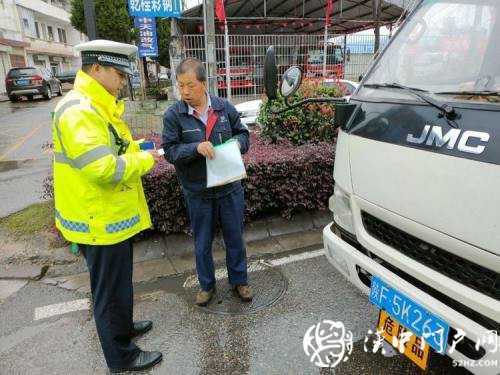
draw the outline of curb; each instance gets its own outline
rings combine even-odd
[[[299,251],[307,252],[317,250],[323,247],[322,236],[322,230],[314,230],[294,233],[251,242],[247,244],[247,259],[249,262],[256,259],[264,257],[275,257],[280,254],[287,254]],[[136,261],[133,266],[133,283],[138,284],[148,282],[153,282],[161,278],[188,275],[195,275],[195,263],[194,254],[187,254],[182,256],[166,257],[148,260]],[[55,277],[45,277],[39,281],[45,284],[83,293],[90,293],[90,283],[88,271],[72,275]],[[214,265],[216,268],[221,267],[225,264],[225,251],[221,247],[215,248],[214,245],[213,255]]]
[[[331,222],[331,216],[329,211],[320,211],[312,213],[305,213],[294,216],[293,220],[286,220],[280,217],[275,217],[250,223],[245,228],[245,238],[248,260],[264,256],[274,256],[278,254],[302,250],[306,251],[315,250],[323,246],[322,232],[325,225]],[[186,234],[177,234],[165,236],[157,234],[145,240],[139,241],[134,244],[134,272],[133,279],[134,283],[150,282],[162,277],[176,276],[195,271],[194,246],[192,237]],[[90,290],[88,271],[76,274],[65,276],[52,275],[41,279],[42,283],[88,294]],[[215,239],[213,247],[213,258],[216,265],[225,264],[225,252],[222,239],[219,234]],[[82,257],[78,260],[83,262]]]
[[[331,211],[326,211],[306,212],[294,215],[292,220],[287,220],[279,216],[263,219],[246,224],[244,234],[245,241],[248,245],[252,242],[266,240],[274,237],[322,229],[326,225],[332,221]],[[167,256],[182,256],[194,253],[194,245],[192,236],[185,234],[174,234],[161,237],[164,244],[164,251]],[[214,240],[214,251],[219,247],[223,247],[223,241],[219,233]]]

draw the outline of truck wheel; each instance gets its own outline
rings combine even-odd
[[[9,100],[14,103],[14,102],[18,102],[19,101],[19,97],[12,95],[13,96],[9,96]]]

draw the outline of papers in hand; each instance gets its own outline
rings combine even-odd
[[[206,159],[207,175],[207,187],[221,186],[241,179],[246,178],[246,172],[238,145],[238,141],[230,141],[220,145],[214,146],[215,156],[213,159]]]

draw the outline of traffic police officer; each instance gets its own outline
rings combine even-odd
[[[111,372],[146,369],[161,361],[163,355],[159,352],[146,352],[141,350],[131,341],[132,337],[146,332],[152,328],[152,321],[133,322],[133,294],[132,277],[133,253],[131,237],[152,225],[140,177],[151,170],[159,156],[155,151],[142,152],[138,143],[133,141],[128,127],[121,119],[124,109],[124,103],[116,98],[131,72],[131,60],[138,50],[136,46],[104,40],[96,40],[75,46],[82,56],[82,68],[77,74],[73,88],[56,106],[53,122],[55,215],[56,225],[66,240],[78,244],[85,257],[89,269],[95,321],[104,356]]]
[[[164,115],[163,144],[166,159],[174,165],[181,184],[188,210],[195,243],[196,268],[201,289],[196,297],[196,304],[202,306],[207,305],[215,293],[215,275],[212,251],[212,244],[217,223],[220,223],[226,249],[226,260],[229,282],[234,288],[234,292],[245,302],[252,301],[252,293],[247,281],[247,269],[246,252],[243,238],[244,202],[244,193],[240,181],[231,183],[218,187],[207,188],[206,158],[214,158],[214,145],[220,144],[234,138],[239,144],[241,153],[245,153],[249,148],[249,130],[241,124],[238,112],[232,104],[225,100],[208,94],[206,85],[207,77],[203,63],[197,59],[189,58],[182,61],[176,69],[177,81],[182,99],[170,107]]]

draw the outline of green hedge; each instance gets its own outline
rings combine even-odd
[[[250,221],[269,215],[280,214],[288,219],[297,211],[327,209],[328,199],[333,192],[334,143],[321,142],[314,144],[295,146],[288,141],[282,141],[272,144],[263,140],[259,135],[251,134],[251,149],[244,157],[248,177],[243,181],[246,205],[245,220]],[[157,164],[152,172],[142,179],[155,230],[169,234],[188,230],[189,225],[184,201],[174,167],[163,159]],[[44,182],[44,198],[53,198],[52,179],[51,177]],[[154,139],[159,144],[160,138]]]
[[[336,136],[336,133],[332,125],[332,121],[334,114],[334,107],[332,104],[320,103],[309,104],[286,110],[287,107],[283,97],[280,97],[272,102],[264,101],[261,107],[258,122],[262,127],[262,136],[274,142],[283,139],[287,139],[295,145],[300,145],[308,143],[327,142],[333,142]],[[296,94],[289,99],[291,103],[308,98],[331,97],[339,97],[343,96],[342,90],[339,86],[335,85],[327,87],[317,80],[305,80]],[[277,114],[273,114],[270,110],[271,108],[278,110],[285,110],[284,112]]]

